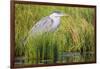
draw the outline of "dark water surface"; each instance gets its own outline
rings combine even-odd
[[[40,59],[33,59],[34,62],[33,63],[30,63],[30,64],[54,64],[54,63],[90,62],[95,60],[95,53],[94,52],[84,52],[84,53],[80,53],[80,52],[64,52],[60,54],[55,56],[55,58],[46,58],[46,59],[42,59],[40,58]],[[16,57],[16,59],[15,59],[15,64],[27,64],[25,61],[27,59],[25,57]],[[59,57],[58,57],[59,56]],[[29,63],[28,64],[29,64]]]

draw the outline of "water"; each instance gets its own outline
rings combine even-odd
[[[95,55],[94,57],[95,53],[93,52],[86,52],[82,53],[78,52],[64,52],[60,54],[59,54],[57,58],[55,58],[49,59],[51,58],[45,59],[40,59],[42,58],[38,59],[33,59],[34,61],[35,62],[30,64],[48,64],[61,63],[66,63],[79,62],[90,62],[95,60]],[[15,64],[28,64],[25,62],[26,58],[24,57],[16,57]]]

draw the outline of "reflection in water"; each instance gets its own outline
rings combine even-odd
[[[55,58],[47,58],[44,60],[40,59],[42,58],[38,59],[39,58],[36,59],[32,59],[34,60],[33,64],[48,64],[61,63],[66,63],[79,62],[90,62],[95,60],[95,53],[93,52],[86,52],[82,53],[78,52],[62,52],[64,53],[60,53],[58,57],[56,54]],[[26,58],[24,57],[17,57],[15,61],[15,64],[28,64],[25,62]]]

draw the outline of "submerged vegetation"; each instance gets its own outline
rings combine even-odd
[[[75,7],[57,6],[48,6],[42,5],[40,8],[40,5],[33,5],[27,4],[29,5],[20,4],[16,4],[15,9],[16,10],[15,15],[15,29],[16,51],[16,57],[23,57],[23,56],[25,57],[24,61],[25,59],[24,63],[29,64],[44,64],[59,63],[63,63],[80,62],[90,62],[95,60],[95,44],[94,39],[95,41],[95,35],[93,23],[94,8]],[[60,25],[58,28],[55,32],[51,32],[45,33],[41,35],[38,35],[34,37],[30,37],[28,40],[26,45],[24,46],[22,41],[28,33],[31,28],[35,25],[35,23],[43,17],[47,16],[52,12],[56,10],[58,10],[67,14],[71,16],[67,17],[63,17],[62,16]],[[79,54],[75,56],[69,55],[67,54],[71,54],[73,53],[77,53]],[[92,54],[87,54],[90,52]]]

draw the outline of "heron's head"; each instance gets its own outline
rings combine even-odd
[[[57,17],[68,16],[68,15],[59,11],[55,11],[49,16],[52,17]]]

